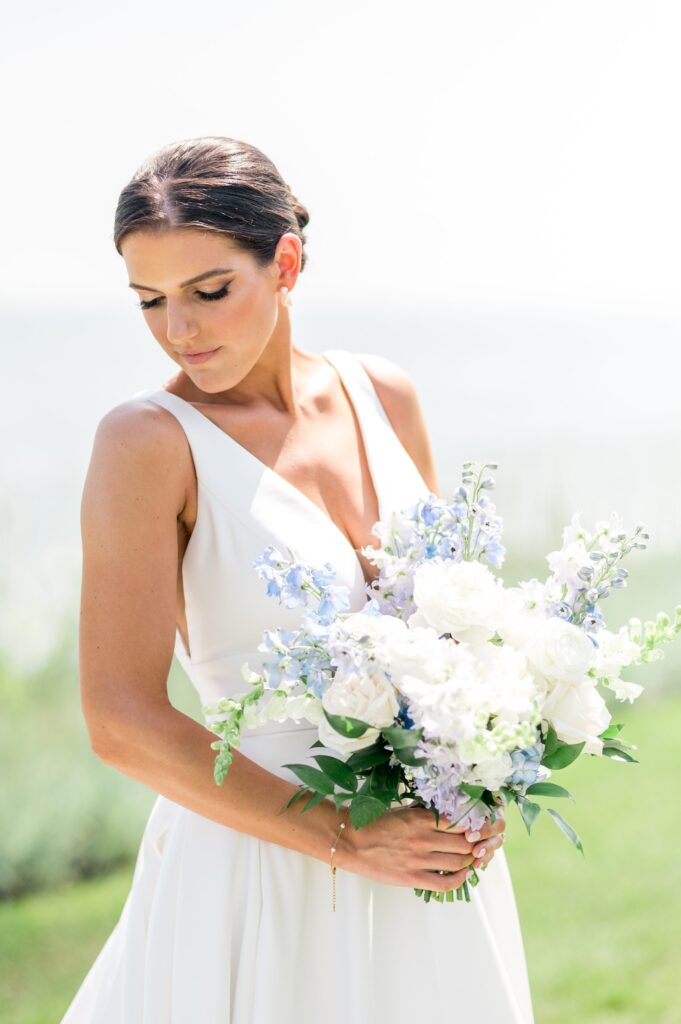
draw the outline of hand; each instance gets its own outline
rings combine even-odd
[[[475,844],[465,837],[461,826],[448,827],[453,823],[441,816],[438,828],[432,810],[421,807],[399,807],[388,811],[369,825],[356,830],[349,821],[337,848],[334,862],[337,866],[383,883],[446,892],[460,887],[468,876],[475,859],[473,848]],[[440,876],[440,870],[454,873]],[[493,848],[485,855],[490,859]],[[492,827],[500,830],[498,823]]]
[[[467,840],[473,843],[473,852],[475,859],[473,866],[477,869],[488,865],[497,849],[501,847],[504,840],[505,819],[499,811],[495,809],[496,821],[492,824],[487,822],[483,828],[479,831],[466,830],[464,834]]]

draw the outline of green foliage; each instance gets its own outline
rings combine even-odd
[[[574,762],[579,756],[585,746],[584,742],[576,744],[566,744],[558,740],[555,749],[548,755],[545,753],[542,759],[541,764],[553,770],[563,769]]]

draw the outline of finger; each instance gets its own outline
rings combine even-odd
[[[474,864],[475,869],[489,862],[496,851],[502,847],[506,835],[502,834],[490,838],[486,840],[481,840],[472,851],[475,859]]]
[[[414,887],[419,888],[430,889],[441,892],[446,892],[460,887],[471,875],[471,869],[467,867],[448,875],[440,875],[439,872],[429,870],[419,871],[415,873],[413,883]]]
[[[467,839],[472,842],[476,842],[501,833],[505,830],[505,818],[498,812],[494,822],[486,822],[483,827],[477,830],[466,830],[465,834]]]
[[[474,857],[472,852],[461,854],[451,854],[440,852],[434,852],[425,857],[425,864],[432,865],[431,870],[459,871],[464,868],[473,866]]]

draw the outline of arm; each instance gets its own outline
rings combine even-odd
[[[390,360],[376,355],[363,354],[359,357],[372,381],[382,405],[401,443],[412,459],[427,485],[436,495],[441,496],[437,479],[431,445],[425,421],[415,386],[406,372]]]
[[[328,861],[339,818],[333,805],[327,800],[301,815],[298,805],[310,798],[304,797],[289,810],[279,813],[298,787],[261,768],[237,750],[224,784],[218,787],[213,776],[215,734],[169,704],[167,682],[175,643],[178,560],[178,522],[186,501],[190,464],[186,439],[178,422],[165,410],[134,400],[112,409],[98,425],[80,507],[83,563],[79,644],[81,700],[92,748],[100,759],[166,797],[213,821]]]

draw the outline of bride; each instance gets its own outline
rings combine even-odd
[[[393,361],[340,348],[311,355],[294,342],[289,299],[305,263],[307,213],[269,159],[251,144],[223,137],[206,137],[169,144],[144,162],[119,196],[113,237],[152,336],[175,366],[162,386],[142,390],[106,413],[98,424],[82,498],[83,565],[80,640],[81,705],[96,756],[158,794],[143,834],[130,890],[118,921],[73,999],[61,1024],[405,1024],[409,1021],[531,1024],[533,1018],[523,946],[503,844],[503,817],[479,834],[450,828],[426,809],[397,807],[358,831],[326,799],[301,814],[306,796],[284,811],[299,784],[285,764],[308,759],[316,731],[307,721],[271,722],[245,734],[223,785],[213,779],[215,733],[170,705],[166,686],[173,653],[178,657],[205,706],[244,687],[240,665],[258,666],[263,629],[296,625],[300,612],[269,599],[251,564],[270,542],[315,565],[331,561],[356,610],[365,602],[373,568],[360,549],[377,541],[371,527],[391,510],[439,491],[424,421],[412,381]],[[426,904],[412,893],[414,886],[445,891],[461,886],[471,867],[486,867],[469,903]],[[335,914],[331,905],[331,849],[338,870]]]

